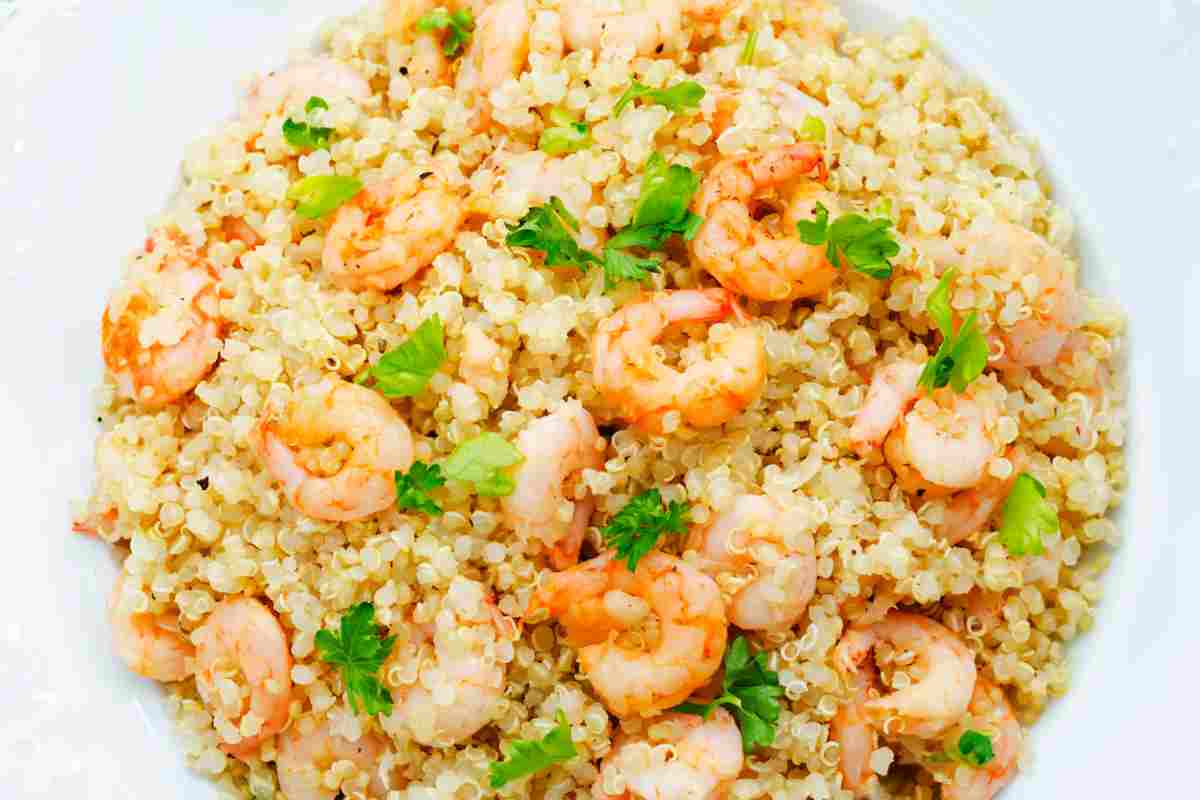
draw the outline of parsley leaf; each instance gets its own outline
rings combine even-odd
[[[443,327],[439,316],[434,314],[420,325],[410,338],[396,348],[383,355],[370,370],[370,377],[375,380],[377,390],[389,398],[413,396],[423,391],[448,356],[445,349]]]
[[[957,750],[956,757],[968,764],[977,767],[981,767],[989,763],[994,757],[992,737],[979,731],[973,730],[967,730],[962,734],[957,743]]]
[[[313,150],[328,148],[334,132],[334,128],[320,127],[311,125],[306,121],[297,122],[289,118],[282,124],[282,132],[286,141],[295,148]],[[328,103],[321,97],[314,96],[309,98],[305,106],[305,114],[310,115],[318,109],[328,109]]]
[[[308,219],[317,219],[330,213],[357,195],[362,188],[362,183],[358,178],[338,175],[317,175],[301,179],[292,184],[287,193],[287,199],[296,202],[296,211],[299,216]]]
[[[591,137],[588,125],[577,121],[561,109],[552,109],[549,114],[549,120],[553,125],[544,129],[539,139],[539,149],[550,155],[560,155],[590,148],[594,142]]]
[[[573,758],[578,754],[571,738],[571,730],[563,710],[558,710],[556,717],[558,725],[540,740],[517,740],[513,742],[511,755],[503,761],[493,762],[489,765],[490,781],[491,788],[499,789],[511,781],[530,775],[556,764],[565,762]]]
[[[773,744],[775,737],[775,725],[780,715],[779,697],[784,696],[784,690],[779,683],[778,674],[767,667],[767,654],[762,651],[751,657],[747,640],[739,635],[726,651],[722,695],[707,704],[685,703],[672,710],[679,712],[695,714],[707,718],[717,706],[727,706],[736,718],[741,732],[744,752],[750,754],[759,747]]]
[[[476,26],[472,12],[465,8],[453,11],[449,11],[439,8],[424,15],[416,23],[417,30],[428,33],[449,29],[449,33],[443,44],[443,52],[448,57],[453,57],[459,54],[471,39],[471,33]]]
[[[444,485],[446,480],[442,474],[441,467],[435,464],[430,465],[420,461],[415,461],[407,473],[395,472],[394,478],[397,491],[397,505],[400,509],[418,511],[434,516],[442,514],[444,510],[432,499],[428,496],[429,492]]]
[[[1028,473],[1022,472],[1016,479],[1002,508],[1002,518],[999,534],[1000,541],[1013,556],[1040,555],[1044,550],[1042,535],[1058,532],[1060,528],[1059,518],[1053,506],[1045,500],[1046,492],[1044,485]]]
[[[828,261],[839,270],[846,261],[858,271],[877,279],[888,279],[892,273],[891,259],[900,253],[900,246],[888,230],[893,224],[891,220],[885,217],[870,219],[857,214],[845,214],[830,223],[828,210],[823,204],[817,203],[814,212],[814,221],[801,221],[796,224],[802,241],[811,245],[826,245]]]
[[[514,226],[510,227],[505,241],[508,246],[535,249],[545,252],[545,266],[574,266],[585,272],[594,264],[602,263],[600,258],[579,246],[572,233],[579,230],[579,223],[567,210],[559,197],[551,197],[547,204],[533,208]]]
[[[497,433],[487,432],[475,438],[461,444],[443,464],[442,472],[448,478],[474,484],[477,493],[482,496],[501,497],[511,494],[516,487],[512,477],[504,470],[525,460],[519,450]]]
[[[324,629],[316,633],[314,643],[322,660],[339,668],[350,704],[355,713],[365,713],[369,715],[390,713],[393,705],[390,693],[377,678],[376,674],[389,655],[395,642],[395,636],[382,637],[383,629],[374,622],[375,609],[372,603],[364,602],[351,607],[341,618],[339,633]]]
[[[824,143],[826,140],[826,127],[824,121],[815,115],[808,115],[803,122],[797,134],[798,140],[803,141],[817,143]]]
[[[613,108],[612,117],[618,117],[628,105],[638,98],[647,98],[651,103],[664,106],[674,113],[690,108],[696,108],[706,93],[705,89],[699,84],[693,81],[685,81],[664,89],[653,89],[635,80],[621,96]]]
[[[618,559],[625,559],[631,572],[636,570],[638,562],[653,549],[664,534],[681,534],[686,531],[690,510],[687,504],[672,500],[664,510],[659,489],[650,489],[629,501],[609,522],[601,531],[606,545],[616,549]]]
[[[740,65],[752,65],[753,62],[759,34],[758,28],[754,28],[750,33],[739,59]]]
[[[944,273],[938,285],[927,301],[926,310],[943,335],[943,340],[934,356],[926,365],[917,384],[930,391],[949,385],[957,392],[962,393],[985,369],[990,354],[990,350],[986,339],[977,327],[977,315],[974,311],[966,318],[955,334],[953,327],[953,315],[949,300],[950,285],[957,273],[957,269],[951,268]]]
[[[650,274],[659,272],[661,268],[660,262],[652,258],[636,256],[625,251],[616,249],[612,247],[605,247],[603,267],[605,275],[605,283],[606,289],[611,289],[623,281],[644,282]]]

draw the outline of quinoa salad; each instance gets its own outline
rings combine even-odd
[[[1030,726],[1072,683],[1067,643],[1092,627],[1117,529],[1109,516],[1125,490],[1124,316],[1116,304],[1082,288],[1070,213],[1054,202],[1034,142],[1014,129],[986,87],[947,64],[917,21],[884,36],[852,31],[832,0],[387,0],[322,26],[319,45],[240,85],[238,113],[186,149],[181,186],[149,226],[103,313],[94,490],[76,511],[75,531],[111,542],[122,565],[107,608],[115,651],[131,671],[162,684],[182,755],[225,798],[420,800],[490,797],[671,800],[992,799],[1031,764]]]

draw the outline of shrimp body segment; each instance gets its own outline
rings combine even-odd
[[[365,733],[356,741],[352,742],[332,732],[327,720],[315,724],[310,720],[302,720],[289,728],[280,738],[276,763],[281,794],[288,800],[332,800],[340,794],[346,796],[363,796],[360,791],[365,787],[369,797],[381,800],[386,797],[390,788],[379,774],[379,761],[388,750],[387,742],[377,734]],[[335,763],[343,761],[351,763],[360,770],[356,780],[358,793],[353,793],[348,785],[331,788],[325,784],[325,775]]]
[[[1022,729],[1002,689],[983,678],[979,678],[969,706],[967,728],[990,735],[993,751],[993,759],[978,769],[961,764],[944,777],[948,779],[942,786],[942,797],[946,800],[990,800],[1016,777],[1023,743]]]
[[[922,364],[909,359],[902,359],[877,369],[872,377],[865,400],[855,417],[850,432],[851,447],[855,452],[864,457],[872,450],[880,445],[918,396],[918,381],[924,368]]]
[[[727,636],[727,623],[718,586],[709,577],[675,557],[655,551],[642,558],[633,573],[610,552],[565,571],[550,575],[534,595],[529,613],[545,609],[565,628],[569,644],[578,649],[580,663],[601,700],[616,716],[652,716],[683,701],[710,679],[720,666]],[[656,616],[657,630],[639,630],[651,615]]]
[[[754,217],[756,202],[764,192],[799,181],[814,173],[824,175],[823,150],[817,145],[802,143],[744,156],[731,157],[717,164],[705,179],[698,194],[695,209],[705,220],[691,243],[692,257],[727,289],[761,301],[782,301],[821,295],[833,282],[839,272],[828,260],[823,246],[805,244],[795,231],[795,222],[809,217],[817,201],[829,206],[833,199],[815,183],[805,182],[796,187],[788,201],[782,230],[774,230]]]
[[[412,278],[432,263],[435,257],[450,247],[465,216],[464,200],[436,173],[422,179],[412,172],[403,175],[378,181],[367,186],[352,200],[338,209],[326,238],[322,256],[323,268],[336,285],[355,291],[389,291]]]
[[[119,394],[151,409],[160,408],[185,396],[213,369],[221,352],[223,327],[219,315],[219,293],[215,269],[178,236],[160,231],[146,243],[145,252],[136,258],[126,284],[114,294],[102,318],[101,347],[105,364],[116,382]]]
[[[602,470],[604,442],[591,416],[578,401],[571,401],[555,412],[532,423],[518,435],[516,445],[525,458],[516,475],[514,493],[502,499],[502,506],[510,523],[523,538],[538,538],[550,547],[550,560],[555,569],[565,569],[575,564],[595,505],[591,497],[575,501],[569,519],[563,515],[566,499],[564,485],[578,476],[582,469]]]
[[[695,715],[670,713],[648,722],[645,733],[636,737],[619,735],[601,769],[601,774],[594,786],[593,798],[600,800],[719,800],[740,773],[744,762],[741,734],[731,714],[723,708],[717,708],[707,720]],[[619,773],[624,779],[625,792],[609,795],[604,789],[610,773]]]
[[[896,475],[898,484],[909,493],[925,492],[929,496],[945,495],[955,490],[973,487],[982,482],[988,463],[1001,450],[995,431],[997,413],[993,408],[967,395],[959,395],[946,387],[918,401],[888,436],[884,444],[884,455]]]
[[[498,0],[494,2],[476,4],[483,6],[477,13],[476,26],[471,42],[461,64],[456,80],[456,90],[462,94],[475,94],[485,96],[508,80],[519,76],[526,63],[529,52],[529,32],[532,18],[528,0]]]
[[[253,433],[252,445],[272,475],[283,484],[290,503],[300,512],[317,519],[333,521],[352,521],[383,511],[395,503],[394,472],[407,470],[413,462],[413,443],[409,429],[395,409],[379,393],[344,381],[329,379],[299,390],[282,416],[266,413]],[[310,451],[332,443],[348,446],[349,452],[341,466],[331,471]]]
[[[615,408],[619,416],[650,432],[661,430],[664,414],[677,410],[685,422],[697,428],[722,425],[756,400],[767,377],[764,343],[730,292],[720,289],[661,291],[628,305],[600,323],[593,342],[594,381],[603,396]],[[714,356],[693,364],[681,372],[666,366],[655,353],[654,343],[671,325],[686,322],[717,322],[731,317],[740,324],[710,344]]]
[[[255,119],[278,113],[291,103],[305,104],[310,97],[317,96],[329,102],[343,98],[363,102],[371,97],[372,91],[369,82],[346,64],[329,57],[320,57],[291,64],[283,69],[256,79],[250,85],[242,102],[242,115],[244,119]]]
[[[174,619],[149,613],[132,613],[122,608],[122,598],[127,576],[122,572],[118,577],[109,601],[109,617],[116,651],[131,671],[139,675],[161,682],[182,681],[192,673],[195,656],[195,648],[185,635],[180,632]]]
[[[617,3],[600,0],[567,0],[561,8],[565,45],[572,50],[588,49],[602,51],[617,47],[633,47],[637,55],[652,57],[661,46],[673,43],[681,36],[684,6],[681,0],[651,0]]]
[[[263,741],[282,730],[289,720],[292,683],[291,675],[292,657],[285,632],[272,611],[256,599],[240,597],[219,602],[203,624],[192,635],[197,661],[196,684],[201,697],[212,713],[223,740],[222,749],[236,757],[243,757],[254,752]]]
[[[737,498],[729,510],[719,515],[709,523],[692,531],[689,548],[698,550],[703,558],[701,568],[720,582],[723,575],[749,573],[754,576],[748,581],[741,581],[727,603],[727,612],[730,622],[745,630],[778,630],[788,628],[801,618],[816,588],[817,566],[814,540],[811,534],[800,530],[789,530],[788,516],[782,507],[766,496],[742,495]]]

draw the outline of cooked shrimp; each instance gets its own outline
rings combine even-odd
[[[176,234],[159,230],[145,245],[145,252],[135,258],[125,284],[113,294],[102,319],[101,346],[104,361],[117,386],[118,393],[151,409],[165,406],[189,393],[216,365],[222,346],[222,324],[219,314],[219,294],[216,271]]]
[[[684,4],[679,0],[624,0],[618,3],[602,0],[567,0],[561,6],[561,11],[565,44],[571,50],[588,49],[602,51],[617,47],[633,47],[637,56],[653,56],[662,46],[674,44],[680,38]]]
[[[580,664],[602,701],[616,716],[652,716],[685,700],[692,692],[706,684],[719,667],[725,647],[727,624],[719,589],[712,579],[675,557],[657,551],[644,556],[633,573],[610,552],[565,571],[551,574],[533,596],[530,614],[544,608],[565,627],[569,644],[577,649]],[[651,613],[656,616],[657,629],[645,630]]]
[[[1035,290],[1028,308],[1028,315],[1014,324],[998,331],[998,338],[1004,346],[1003,355],[993,362],[1000,366],[1041,367],[1054,365],[1083,321],[1083,299],[1077,287],[1075,267],[1066,256],[1032,231],[1014,224],[987,218],[976,218],[968,228],[958,231],[947,239],[925,241],[921,249],[941,267],[957,267],[967,272],[998,271],[1007,274],[1022,285]]]
[[[648,431],[660,431],[664,414],[677,410],[692,427],[709,427],[723,424],[750,405],[758,397],[767,376],[763,341],[729,291],[721,289],[661,291],[627,305],[599,324],[592,344],[595,385],[620,416]],[[655,352],[654,343],[670,325],[686,322],[716,322],[732,316],[740,324],[712,343],[714,357],[694,363],[681,373],[665,365]]]
[[[768,497],[760,495],[742,495],[735,499],[731,508],[716,517],[706,525],[693,528],[688,548],[698,550],[703,558],[701,568],[721,582],[723,576],[732,572],[742,579],[727,603],[727,613],[731,623],[748,630],[778,630],[790,627],[803,615],[815,590],[817,574],[815,547],[812,535],[790,523],[785,509]]]
[[[330,377],[320,383],[301,388],[279,419],[268,410],[251,436],[251,444],[272,475],[283,484],[291,505],[303,514],[322,520],[349,521],[366,517],[391,507],[395,501],[394,472],[407,470],[413,462],[413,443],[409,429],[396,411],[378,392]],[[344,463],[337,464],[338,456],[344,456]],[[323,448],[314,454],[311,448]]]
[[[696,262],[727,288],[757,300],[780,301],[819,295],[830,286],[839,273],[827,260],[825,247],[805,244],[795,231],[795,221],[809,219],[817,201],[829,206],[834,199],[814,182],[801,182],[790,195],[781,231],[755,219],[754,205],[763,191],[798,181],[815,172],[823,176],[825,169],[821,147],[805,142],[778,148],[772,151],[728,158],[716,165],[703,181],[696,203],[696,212],[705,219],[690,247]]]
[[[922,364],[909,359],[902,359],[877,368],[872,378],[865,400],[856,415],[850,431],[850,443],[855,452],[864,457],[872,450],[880,445],[918,396],[918,380],[924,368]]]
[[[494,406],[498,406],[507,393],[508,383],[508,356],[498,343],[484,332],[477,324],[467,324],[463,329],[464,344],[459,365],[459,374],[466,383],[487,397]]]
[[[286,800],[333,800],[337,796],[369,798],[383,800],[392,788],[380,773],[380,760],[390,747],[384,738],[372,733],[363,733],[358,740],[352,742],[334,733],[328,720],[316,721],[311,718],[305,718],[292,725],[279,739],[276,763],[280,791]],[[340,780],[332,787],[326,783],[326,776],[336,762],[349,762],[358,768],[358,774],[348,779],[343,773],[338,774]]]
[[[372,96],[371,85],[360,74],[344,63],[328,57],[319,57],[289,65],[283,69],[255,79],[250,85],[242,102],[242,115],[245,120],[264,117],[280,112],[290,103],[306,103],[310,97],[318,96],[329,102],[344,98],[362,102]]]
[[[985,526],[1008,495],[1014,483],[1027,461],[1023,452],[1011,447],[1006,456],[1012,465],[1011,473],[1003,479],[987,475],[973,488],[955,494],[946,507],[942,523],[938,530],[939,535],[952,546],[973,535]]]
[[[124,605],[123,596],[128,576],[123,571],[118,577],[109,600],[109,617],[116,651],[131,671],[139,675],[161,682],[173,682],[183,680],[192,673],[195,656],[195,648],[185,635],[179,631],[177,619],[168,615],[132,612]]]
[[[844,702],[830,724],[830,738],[839,744],[839,767],[845,788],[853,792],[855,797],[875,797],[878,778],[870,764],[870,756],[878,747],[878,734],[863,712],[863,705],[870,697],[868,691],[871,684],[861,682],[853,688],[853,696]],[[854,680],[853,676],[848,676],[849,680]]]
[[[550,547],[550,560],[555,569],[564,569],[576,563],[594,505],[590,495],[571,503],[567,498],[564,485],[575,481],[583,469],[601,470],[604,462],[604,443],[591,416],[578,401],[572,400],[551,414],[534,421],[518,435],[516,443],[525,459],[515,475],[515,490],[501,502],[508,521],[522,538],[540,540]]]
[[[456,81],[456,89],[460,94],[485,96],[508,80],[519,76],[526,62],[529,51],[529,31],[532,19],[527,0],[498,0],[486,4],[477,14],[475,30],[470,44],[460,66]]]
[[[196,688],[215,719],[223,750],[236,757],[244,757],[254,752],[263,741],[282,730],[289,720],[292,683],[291,675],[292,659],[286,634],[273,612],[257,599],[239,597],[218,602],[202,626],[192,634],[197,659]]]
[[[973,654],[953,632],[929,618],[905,612],[893,611],[880,622],[865,626],[853,626],[844,633],[834,652],[835,665],[848,685],[861,690],[867,687],[858,711],[865,720],[888,736],[905,735],[931,739],[956,723],[966,710],[976,683],[976,669]],[[874,663],[870,658],[876,646],[884,642],[891,644],[895,650],[912,652],[915,657],[911,665],[905,668],[913,679],[911,685],[876,698],[869,687],[875,686]]]
[[[977,681],[968,709],[969,718],[964,727],[987,734],[991,737],[993,756],[991,761],[979,768],[959,764],[947,777],[948,781],[942,784],[942,799],[947,800],[990,800],[1014,779],[1018,770],[1023,738],[1022,729],[1002,689],[981,677]]]
[[[891,432],[884,443],[884,454],[901,488],[910,493],[923,493],[927,496],[942,496],[957,490],[976,486],[983,480],[987,466],[1000,449],[995,430],[998,414],[991,405],[968,394],[957,394],[947,387],[920,399]]]
[[[381,180],[367,186],[355,198],[338,209],[326,238],[322,258],[323,267],[335,284],[356,291],[372,290],[389,291],[410,279],[433,262],[435,257],[450,247],[465,216],[463,197],[435,172],[422,179],[410,171],[400,176]]]
[[[416,660],[415,682],[408,684],[394,683],[395,708],[384,724],[389,730],[402,729],[423,746],[449,747],[468,739],[492,720],[504,693],[507,658],[502,660],[500,654],[505,650],[511,658],[512,642],[519,636],[515,621],[498,611],[481,584],[459,577],[452,583],[447,605],[434,623],[410,626],[409,633],[415,647],[396,658]],[[456,604],[454,598],[465,598]]]
[[[594,800],[720,800],[741,771],[744,759],[741,734],[731,714],[719,707],[707,720],[692,714],[669,713],[646,723],[644,733],[638,736],[618,735],[609,754],[605,759],[593,790]],[[618,794],[607,794],[605,786],[612,786],[619,775],[624,791]]]

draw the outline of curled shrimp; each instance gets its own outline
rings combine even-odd
[[[828,206],[834,199],[817,184],[803,179],[815,172],[824,177],[823,149],[814,144],[802,143],[775,148],[771,151],[727,158],[715,166],[703,182],[696,201],[696,212],[705,218],[690,246],[694,260],[727,288],[757,300],[780,301],[820,295],[831,285],[839,272],[827,259],[825,246],[804,244],[795,229],[795,221],[809,218],[818,201]],[[795,184],[786,204],[782,231],[754,218],[755,205],[766,190],[781,188],[788,184]]]
[[[955,494],[947,504],[942,523],[938,528],[939,535],[951,545],[957,544],[983,529],[1009,494],[1016,479],[1028,461],[1023,452],[1011,447],[1006,455],[1013,467],[1006,478],[997,478],[988,474],[973,488]]]
[[[502,506],[510,524],[523,539],[539,539],[550,547],[550,560],[555,569],[564,569],[576,563],[594,505],[591,495],[570,504],[565,495],[564,485],[576,479],[583,469],[601,470],[604,462],[603,449],[605,445],[590,414],[576,401],[571,401],[552,414],[534,421],[518,435],[516,444],[525,459],[516,474],[514,492],[502,500]]]
[[[570,645],[578,649],[579,662],[603,703],[617,716],[652,716],[683,701],[709,680],[719,667],[726,642],[727,623],[719,589],[713,580],[676,557],[654,551],[640,560],[634,573],[610,552],[562,572],[551,574],[536,591],[530,609],[531,615],[544,609],[564,626]]]
[[[744,760],[741,734],[731,714],[719,707],[706,719],[690,714],[670,713],[646,722],[644,733],[637,736],[619,735],[603,764],[593,790],[594,800],[665,800],[669,798],[688,798],[692,800],[720,800],[741,771]]]
[[[993,757],[988,763],[980,767],[959,764],[950,770],[940,766],[949,773],[938,776],[944,780],[941,787],[943,800],[990,800],[1016,777],[1023,741],[1022,728],[1001,688],[981,677],[977,681],[968,709],[968,718],[961,727],[983,733],[991,738]]]
[[[128,577],[123,571],[118,577],[109,600],[109,616],[116,652],[132,672],[160,682],[174,682],[183,680],[192,674],[195,657],[195,648],[185,635],[179,631],[177,619],[168,615],[132,612],[127,608],[123,598]]]
[[[254,752],[264,740],[281,731],[289,720],[292,689],[292,659],[286,634],[273,612],[258,600],[246,597],[222,600],[216,605],[205,621],[191,636],[196,648],[196,683],[198,692],[215,719],[223,750],[236,757],[244,757]]]
[[[661,291],[629,304],[599,323],[593,343],[594,382],[598,390],[623,418],[650,432],[661,430],[664,415],[677,410],[692,427],[709,427],[723,424],[755,401],[767,377],[763,341],[729,291],[720,289]],[[691,365],[681,372],[666,366],[655,352],[654,342],[672,325],[685,322],[715,322],[732,317],[741,324],[710,341],[715,356]]]
[[[436,171],[421,178],[411,171],[399,176],[380,180],[365,187],[355,198],[338,209],[325,240],[322,256],[322,266],[335,284],[356,291],[373,290],[388,291],[407,281],[432,263],[435,257],[450,247],[465,216],[463,199]]]
[[[973,654],[953,632],[929,618],[906,612],[892,611],[882,621],[869,625],[856,625],[845,631],[834,652],[835,666],[847,684],[859,692],[855,714],[862,720],[889,736],[913,736],[924,739],[935,737],[959,720],[968,707],[976,681],[976,669]],[[906,687],[878,697],[874,663],[870,658],[877,645],[887,642],[899,653],[911,652],[915,658],[905,670],[918,676]]]
[[[125,284],[115,292],[104,313],[101,330],[101,349],[105,363],[117,386],[118,393],[148,408],[160,408],[185,396],[214,368],[221,350],[223,326],[219,316],[219,294],[216,270],[176,233],[158,231],[147,241],[143,252],[133,260]]]
[[[456,78],[456,90],[463,96],[485,96],[508,80],[520,75],[529,54],[529,32],[532,20],[528,0],[497,0],[489,3],[476,3],[483,7],[477,10],[475,31]]]
[[[387,509],[395,503],[394,471],[406,471],[413,462],[413,444],[410,430],[395,410],[378,392],[330,377],[322,382],[299,389],[282,415],[265,413],[252,435],[251,444],[272,475],[283,484],[290,503],[300,512],[321,520],[348,521],[363,518]]]
[[[939,390],[917,401],[911,410],[903,416],[884,442],[884,454],[902,489],[912,494],[923,493],[927,496],[940,496],[976,486],[984,479],[986,467],[1001,448],[995,436],[996,411],[991,405],[967,395],[960,395],[947,388]]]
[[[817,565],[814,541],[811,534],[790,524],[785,508],[766,496],[749,494],[737,497],[730,509],[718,515],[708,524],[693,529],[688,548],[698,550],[702,557],[701,568],[721,583],[723,576],[734,575],[737,587],[727,602],[727,613],[731,623],[748,630],[777,630],[789,628],[803,615],[815,590],[817,575]]]
[[[468,739],[494,718],[505,687],[506,662],[511,658],[512,643],[519,635],[515,622],[500,612],[479,583],[459,577],[452,583],[447,603],[432,624],[410,625],[408,631],[413,647],[397,655],[387,673],[393,675],[405,661],[415,681],[408,683],[392,681],[396,705],[384,724],[391,733],[402,731],[424,746],[448,747]],[[458,603],[450,598],[463,597]]]
[[[588,49],[602,51],[617,47],[633,47],[637,55],[652,56],[663,46],[675,43],[681,35],[684,6],[681,0],[657,0],[614,3],[603,0],[567,0],[560,7],[565,45],[572,50]]]
[[[276,763],[280,791],[287,800],[334,800],[336,796],[367,797],[383,800],[392,788],[380,773],[380,759],[390,750],[387,741],[376,734],[364,733],[354,742],[333,732],[328,720],[316,721],[309,716],[293,724],[279,739]],[[334,764],[347,761],[357,767],[358,773],[352,777],[339,772],[337,784],[331,787],[327,782],[327,776]]]
[[[244,119],[255,119],[278,113],[291,103],[305,104],[310,97],[318,96],[329,102],[344,98],[360,102],[371,97],[372,91],[368,81],[346,64],[329,57],[319,57],[289,65],[283,69],[255,79],[250,85],[242,102],[242,115]]]
[[[924,368],[922,364],[910,359],[900,359],[894,362],[878,367],[873,376],[865,399],[854,419],[850,432],[850,442],[853,450],[863,457],[880,445],[918,396],[918,380]]]

